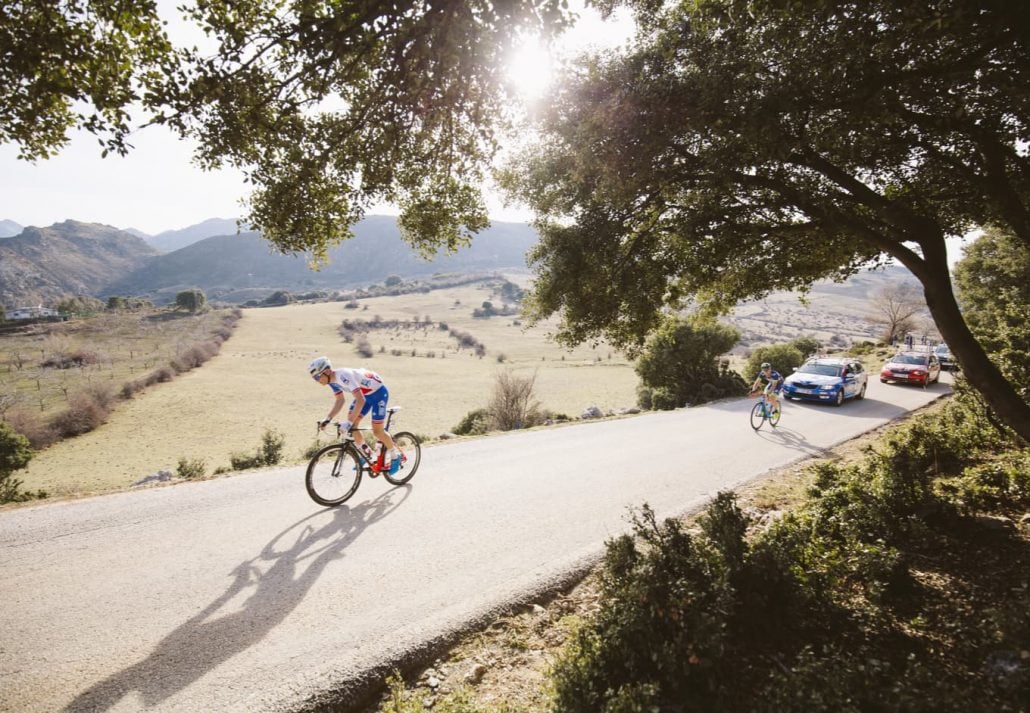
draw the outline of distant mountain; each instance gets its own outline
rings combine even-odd
[[[166,253],[173,252],[207,238],[215,236],[232,235],[237,234],[237,225],[234,219],[211,218],[201,223],[177,230],[170,230],[151,237],[142,236],[152,246],[161,252]]]
[[[9,307],[52,303],[65,294],[98,294],[101,287],[143,266],[149,258],[156,256],[157,252],[138,237],[112,227],[69,220],[46,228],[27,227],[18,235],[0,241],[0,302]]]
[[[15,222],[7,219],[4,219],[0,221],[0,238],[12,237],[21,233],[24,227]]]
[[[124,232],[131,234],[144,240],[148,242],[151,237],[150,235],[142,231],[132,227],[127,228],[123,228]]]
[[[439,272],[477,272],[508,268],[526,268],[526,251],[537,242],[538,236],[529,225],[518,223],[496,223],[475,237],[471,245],[452,255],[439,254],[430,262],[422,260],[410,246],[401,239],[395,216],[369,216],[354,226],[355,237],[329,252],[330,263],[319,271],[312,271],[305,256],[287,256],[274,252],[270,245],[254,232],[210,237],[171,253],[153,258],[145,266],[104,287],[104,294],[146,296],[158,301],[172,300],[177,292],[192,287],[202,288],[209,298],[227,301],[241,301],[244,294],[252,296],[254,289],[301,291],[320,289],[342,289],[379,282],[391,274],[407,278],[430,275]]]

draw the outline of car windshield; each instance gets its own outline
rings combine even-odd
[[[814,374],[826,376],[839,376],[840,370],[840,366],[829,364],[807,363],[798,369],[798,373],[809,374]]]
[[[897,354],[891,361],[894,363],[903,364],[924,365],[926,362],[926,357],[924,356],[912,354]]]

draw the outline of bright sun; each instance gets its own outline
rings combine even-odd
[[[545,45],[536,38],[527,38],[510,56],[507,67],[507,75],[519,93],[526,99],[537,99],[544,95],[552,81],[554,72],[552,55]]]

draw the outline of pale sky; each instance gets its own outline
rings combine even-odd
[[[69,145],[53,158],[33,164],[18,160],[14,144],[0,145],[0,220],[9,219],[23,226],[47,226],[69,219],[107,224],[121,229],[134,228],[152,235],[165,231],[187,227],[211,218],[235,218],[242,213],[239,200],[251,192],[237,170],[205,172],[191,165],[193,147],[160,127],[152,127],[133,134],[129,142],[135,147],[127,157],[111,156],[102,159],[96,138],[83,132],[75,135]],[[572,52],[591,46],[613,46],[623,43],[632,32],[632,23],[624,12],[605,22],[575,1],[571,4],[582,15],[563,43],[564,51]],[[520,68],[512,78],[524,80],[526,93],[542,91],[539,80],[549,72],[540,50],[526,51],[515,64]],[[499,198],[493,198],[489,207],[493,220],[528,221],[532,216],[524,209],[503,207]],[[168,33],[179,43],[188,35],[192,43],[200,33],[170,22]],[[163,14],[181,0],[158,0],[162,14],[172,21],[173,15]],[[386,206],[378,212],[393,212]]]

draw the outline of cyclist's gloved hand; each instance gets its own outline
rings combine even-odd
[[[318,426],[319,430],[321,430],[325,428],[331,421],[331,419],[327,418],[318,422]]]
[[[353,425],[349,422],[340,425],[344,436],[347,439],[353,439]]]

